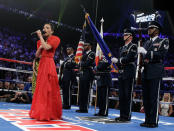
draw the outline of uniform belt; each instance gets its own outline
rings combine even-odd
[[[88,67],[90,68],[81,68],[81,70],[88,70],[93,68]]]
[[[67,71],[72,71],[74,69],[63,69]]]
[[[160,61],[150,61],[148,62],[144,61],[144,63],[151,64],[162,64],[162,60],[158,60]]]
[[[163,64],[160,62],[148,62],[151,64]]]
[[[136,64],[134,62],[130,62],[129,64]]]
[[[97,75],[107,74],[111,72],[109,71],[105,71],[107,72],[96,72],[96,76]]]
[[[131,63],[123,64],[122,65],[122,66],[135,65],[135,63],[133,62],[129,62]]]

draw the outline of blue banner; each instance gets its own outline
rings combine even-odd
[[[111,61],[112,56],[113,57],[111,52],[107,45],[103,39],[95,26],[90,18],[91,17],[87,14],[86,13],[86,18],[91,29],[94,36],[98,43],[100,47],[103,52],[104,55],[108,61],[112,66],[115,70],[119,70],[118,69],[115,64]]]

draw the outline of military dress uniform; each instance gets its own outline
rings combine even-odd
[[[74,69],[76,65],[75,60],[74,62],[74,57],[76,57],[72,54],[73,55],[69,55],[65,60],[62,65],[62,73],[63,75],[61,81],[61,86],[63,93],[63,108],[65,109],[69,109],[71,108],[71,104],[72,90],[72,86],[74,82],[76,79],[76,77]]]
[[[111,86],[112,88],[112,80],[110,72],[111,70],[110,64],[108,62],[104,56],[100,62],[99,60],[99,63],[97,67],[97,73],[96,71],[97,81],[97,100],[99,108],[99,112],[94,116],[108,116],[108,107],[109,101],[108,103],[109,99],[108,100],[109,96],[109,90]]]
[[[119,99],[120,113],[120,117],[115,119],[117,120],[115,121],[130,121],[131,119],[131,112],[133,95],[133,91],[135,75],[136,70],[135,61],[137,57],[137,45],[130,42],[129,44],[125,45],[124,46],[120,48],[120,56],[119,63],[117,63],[117,64],[119,68],[119,75],[118,79],[119,85]]]
[[[76,110],[76,112],[80,112],[83,113],[81,112],[87,113],[88,111],[88,107],[90,95],[89,91],[90,92],[91,85],[94,77],[93,70],[95,57],[95,53],[94,52],[90,50],[83,54],[83,56],[79,65],[80,70],[79,85],[79,94],[78,98],[79,110]]]
[[[157,127],[158,125],[158,112],[159,100],[159,96],[160,86],[164,71],[164,67],[163,62],[165,56],[168,50],[169,46],[169,40],[165,38],[165,39],[160,38],[157,36],[149,40],[144,43],[144,48],[147,52],[147,53],[143,55],[144,69],[142,73],[142,77],[143,97],[143,101],[145,112],[145,123],[142,123],[141,126],[152,127]],[[158,27],[159,25],[158,23],[154,22],[153,22],[149,24],[149,27],[153,26],[153,25]]]

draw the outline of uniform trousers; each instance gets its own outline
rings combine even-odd
[[[120,117],[125,119],[130,120],[131,118],[131,114],[132,102],[134,82],[134,78],[126,78],[128,79],[119,78],[119,99],[120,113]]]
[[[154,79],[142,79],[143,95],[143,102],[145,113],[145,123],[149,123],[158,124],[158,115],[159,99],[159,94],[160,90],[161,78],[156,78]]]

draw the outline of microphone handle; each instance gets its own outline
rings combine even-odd
[[[37,32],[34,32],[30,33],[30,35],[32,35],[36,33]]]
[[[36,34],[36,30],[35,32],[33,32],[29,35],[33,35]],[[42,35],[43,34],[47,33],[45,31],[41,31]]]

